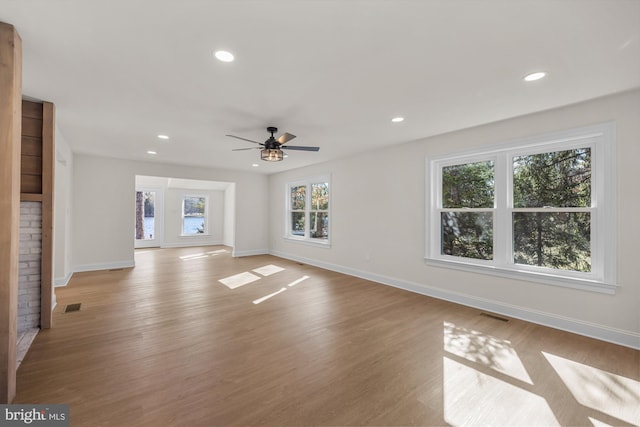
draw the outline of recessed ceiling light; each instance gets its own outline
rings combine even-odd
[[[259,167],[259,164],[255,163],[250,166],[254,167]]]
[[[223,62],[231,62],[234,60],[234,56],[231,52],[221,50],[219,51],[214,52],[214,56],[219,60]]]
[[[154,155],[158,154],[156,153],[158,152],[150,150],[146,152],[148,153],[146,154]]]
[[[528,82],[535,81],[543,78],[546,76],[546,72],[535,72],[530,74],[529,74],[524,77],[524,80]]]
[[[404,121],[404,118],[402,117],[396,117],[391,119],[392,122],[397,123]]]
[[[168,140],[169,138],[169,136],[161,134],[157,135],[158,138],[164,140]]]

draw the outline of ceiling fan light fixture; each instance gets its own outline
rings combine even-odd
[[[261,160],[266,161],[273,162],[282,161],[284,157],[284,154],[282,150],[278,149],[268,149],[266,148],[261,150]]]

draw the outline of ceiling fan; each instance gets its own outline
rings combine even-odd
[[[278,129],[275,127],[271,126],[266,129],[271,135],[264,143],[233,135],[226,135],[226,136],[254,143],[259,145],[262,147],[255,147],[235,149],[231,151],[241,151],[255,149],[261,149],[261,160],[268,161],[274,162],[283,160],[284,156],[283,149],[297,150],[302,151],[319,151],[319,147],[301,146],[293,146],[285,145],[297,136],[286,132],[275,139],[274,134]]]

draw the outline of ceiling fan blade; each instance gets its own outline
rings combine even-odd
[[[257,147],[251,147],[249,148],[245,148],[235,149],[230,150],[232,151],[244,151],[246,150],[261,149]]]
[[[291,140],[297,137],[294,135],[289,133],[285,133],[283,134],[277,138],[277,142],[282,145]]]
[[[279,148],[284,149],[286,149],[304,151],[315,151],[315,152],[319,151],[319,147],[299,146],[282,146]]]
[[[225,136],[250,142],[263,145],[263,143],[256,141],[255,141],[245,138],[233,135],[227,134]]]

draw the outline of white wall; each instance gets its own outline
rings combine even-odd
[[[233,246],[235,239],[235,207],[236,205],[235,200],[236,196],[235,183],[231,183],[224,194],[224,227],[223,236],[224,240],[223,244],[229,246]]]
[[[190,179],[231,182],[235,183],[235,238],[234,255],[239,256],[268,252],[268,236],[267,232],[268,178],[259,174],[117,159],[79,154],[75,154],[73,173],[73,261],[74,271],[81,271],[132,266],[134,262],[133,234],[135,217],[133,211],[135,200],[135,175],[163,176]]]
[[[638,160],[640,156],[640,91],[633,91],[571,106],[433,137],[387,149],[270,176],[270,228],[269,245],[272,253],[465,304],[619,343],[640,348],[640,281],[635,265],[637,261],[637,245],[640,240],[640,194],[638,190]],[[425,246],[425,157],[501,143],[521,138],[605,122],[614,121],[617,127],[617,279],[619,286],[615,296],[424,265]],[[331,173],[331,248],[321,248],[284,240],[285,184],[290,180]]]
[[[54,196],[54,263],[53,267],[54,273],[54,285],[59,286],[67,283],[73,273],[71,249],[72,239],[72,195],[73,155],[66,141],[56,127],[55,144]]]

